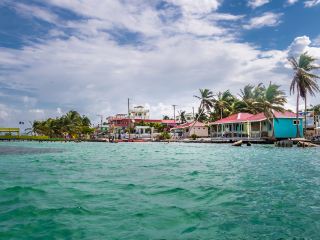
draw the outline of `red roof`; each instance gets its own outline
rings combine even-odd
[[[191,127],[192,126],[194,122],[190,122],[186,123],[176,126],[175,129],[179,129]],[[204,127],[207,125],[201,122],[196,122],[194,125],[194,127]]]
[[[249,122],[262,121],[266,119],[265,115],[263,113],[259,113],[255,115],[248,113],[237,113],[239,114],[234,114],[230,116],[211,123],[214,124],[234,123],[243,122]],[[292,112],[288,111],[283,112],[285,113],[278,112],[274,112],[276,118],[296,118],[296,114]]]
[[[162,123],[169,124],[176,124],[176,121],[171,119],[167,120],[161,120]]]
[[[275,117],[278,118],[296,118],[296,114],[292,112],[288,111],[286,111],[282,113],[280,112],[274,112]],[[266,119],[265,115],[262,113],[258,113],[260,114],[253,115],[253,116],[248,118],[247,121],[251,121],[249,122],[256,121],[262,121]],[[300,116],[299,118],[301,118]]]
[[[234,114],[222,119],[215,121],[214,124],[232,123],[242,122],[244,121],[248,121],[246,120],[250,117],[255,115],[248,113],[236,113],[238,114]]]

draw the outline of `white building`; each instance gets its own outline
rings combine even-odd
[[[189,122],[187,123],[192,122],[194,121],[194,118],[193,113],[185,113],[185,118],[186,122]],[[176,121],[181,123],[181,116],[179,115],[177,116],[176,117]]]
[[[142,106],[135,106],[134,108],[129,110],[130,116],[130,118],[135,119],[148,119],[150,118],[149,111],[150,110],[146,109]]]

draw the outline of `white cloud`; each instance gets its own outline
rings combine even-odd
[[[220,4],[221,0],[175,0],[167,0],[165,1],[170,2],[176,5],[181,7],[184,13],[189,14],[204,14],[209,13],[213,11],[217,10]]]
[[[218,21],[234,21],[242,19],[245,16],[243,15],[234,15],[226,13],[214,13],[207,17],[207,19]]]
[[[310,37],[304,36],[299,36],[301,37],[296,37],[289,47],[288,54],[289,56],[293,56],[296,57],[306,51],[308,46],[309,46],[311,42],[309,38]]]
[[[248,24],[244,25],[244,28],[247,29],[252,29],[266,27],[271,27],[279,25],[281,23],[280,19],[282,15],[281,13],[266,12],[260,16],[252,18],[249,20]]]
[[[320,35],[319,35],[314,39],[312,40],[314,41],[312,41],[315,46],[320,46]]]
[[[307,0],[309,1],[305,1],[304,5],[306,6],[304,7],[312,7],[316,6],[320,4],[320,0]]]
[[[287,0],[287,3],[290,5],[292,5],[299,1],[300,0]]]
[[[226,31],[226,30],[216,26],[215,24],[202,20],[196,19],[190,18],[192,19],[184,19],[178,23],[176,25],[179,31],[180,32],[187,33],[191,33],[200,36],[220,35],[227,32]]]
[[[58,18],[57,15],[54,14],[43,8],[36,6],[23,4],[21,3],[17,3],[12,6],[21,14],[28,17],[33,17],[52,23],[56,23],[58,22]]]
[[[248,6],[250,6],[252,8],[256,8],[264,5],[270,2],[270,0],[249,0],[248,2]]]

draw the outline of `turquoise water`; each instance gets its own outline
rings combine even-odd
[[[121,143],[117,144],[99,143],[9,143],[1,142],[0,147],[0,239],[237,239],[320,239],[320,149],[276,148],[272,146],[257,145],[239,148],[228,145],[161,143]]]

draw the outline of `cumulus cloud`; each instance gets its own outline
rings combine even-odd
[[[264,5],[270,2],[270,0],[249,0],[248,2],[248,6],[250,6],[252,8],[256,8]]]
[[[249,24],[244,25],[244,28],[247,29],[253,29],[265,27],[271,27],[279,25],[281,23],[280,19],[282,15],[281,13],[266,12],[260,16],[251,18],[248,23]]]
[[[301,53],[306,52],[307,48],[310,44],[311,42],[308,36],[299,36],[301,37],[296,37],[289,47],[289,51],[288,52],[289,56],[293,56],[296,57],[301,54]]]

